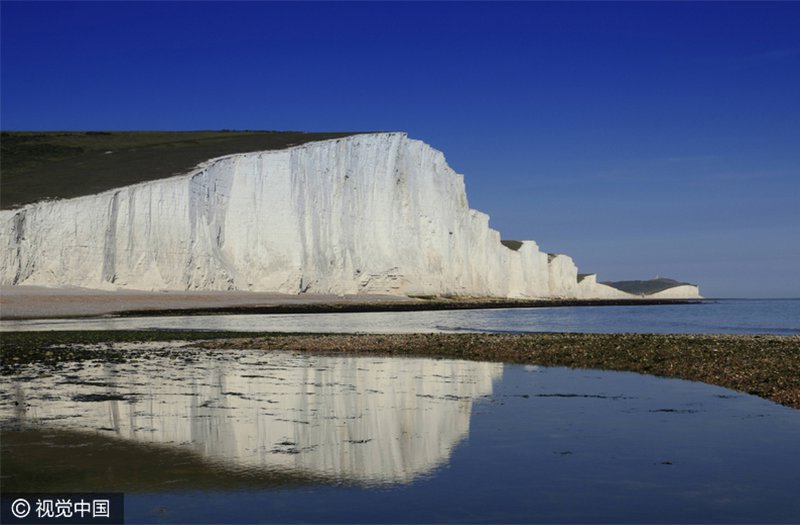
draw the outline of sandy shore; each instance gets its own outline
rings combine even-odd
[[[12,286],[0,288],[0,319],[64,318],[139,313],[143,315],[150,313],[159,314],[169,311],[193,311],[287,307],[299,307],[318,304],[339,305],[409,303],[419,302],[405,297],[388,295],[294,295],[274,293],[231,291],[210,292],[206,291],[192,291],[184,292],[170,291],[158,292],[125,290],[119,291],[109,291],[80,288],[53,288],[33,286]]]
[[[374,294],[334,295],[318,294],[292,295],[288,294],[240,291],[134,291],[130,290],[110,291],[79,288],[53,288],[33,286],[12,286],[0,288],[0,319],[12,320],[109,316],[201,315],[220,314],[271,314],[434,310],[493,308],[667,304],[697,303],[703,300],[663,299],[566,300],[540,300],[470,297],[414,297]]]

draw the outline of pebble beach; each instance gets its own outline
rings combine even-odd
[[[72,361],[123,361],[132,355],[176,351],[173,345],[147,345],[138,350],[120,350],[107,343],[126,342],[183,341],[177,352],[196,352],[200,349],[257,349],[275,351],[444,358],[625,371],[704,382],[762,397],[800,410],[800,336],[754,335],[573,334],[569,333],[505,334],[407,334],[373,335],[362,334],[332,335],[207,332],[111,331],[77,332],[8,332],[3,335],[0,356],[2,374],[7,377],[18,373],[29,363],[57,367]]]

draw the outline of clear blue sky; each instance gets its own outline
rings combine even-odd
[[[2,129],[9,130],[167,129],[401,130],[444,151],[451,165],[465,176],[471,207],[491,214],[491,223],[505,238],[536,239],[544,250],[572,255],[582,271],[598,273],[601,280],[667,276],[699,283],[705,296],[800,297],[800,3],[356,3],[19,3],[2,1]]]

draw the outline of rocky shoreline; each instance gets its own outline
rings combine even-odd
[[[255,349],[279,351],[461,359],[625,371],[704,382],[759,396],[800,410],[800,336],[750,335],[575,334],[565,333],[509,334],[457,334],[329,335],[208,332],[122,331],[93,332],[6,332],[0,344],[0,370],[5,377],[20,373],[31,363],[55,367],[69,361],[124,361],[133,354],[196,352],[200,349]],[[150,345],[134,351],[115,348],[112,342],[185,341],[179,349]]]

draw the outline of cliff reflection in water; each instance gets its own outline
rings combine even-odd
[[[345,482],[368,483],[403,483],[429,472],[448,460],[452,450],[468,434],[473,401],[492,392],[493,381],[502,375],[502,364],[446,360],[361,357],[332,357],[231,350],[152,355],[118,364],[74,363],[54,373],[42,374],[34,369],[12,385],[0,403],[0,418],[55,429],[78,430],[140,443],[164,444],[237,469],[263,469],[301,473]]]

